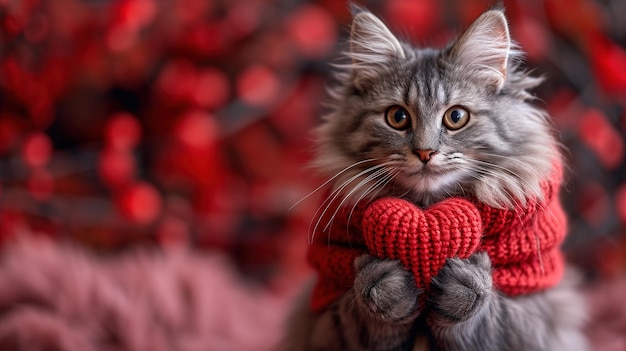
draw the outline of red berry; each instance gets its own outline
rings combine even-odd
[[[162,197],[154,186],[146,182],[138,182],[125,189],[120,196],[118,206],[123,216],[133,223],[145,225],[154,222],[161,213],[162,205]]]
[[[337,36],[337,29],[334,20],[326,10],[316,5],[308,5],[301,8],[293,14],[288,23],[289,32],[297,47],[305,56],[314,57],[321,57],[327,55],[333,48],[336,42]]]
[[[256,30],[259,25],[263,11],[262,4],[254,1],[236,1],[229,5],[227,17],[228,23],[237,37],[243,37],[252,33]]]
[[[238,76],[237,85],[237,92],[239,97],[245,102],[251,105],[267,105],[274,101],[277,95],[279,87],[279,80],[274,71],[262,65],[253,65],[245,70]]]
[[[178,140],[186,146],[197,149],[203,149],[214,144],[219,133],[217,129],[217,125],[212,116],[201,111],[193,111],[181,118],[175,132]]]
[[[134,148],[140,140],[142,132],[139,122],[130,114],[125,112],[121,112],[110,117],[105,126],[105,136],[107,144],[112,147],[119,150],[126,150]]]
[[[195,91],[197,83],[197,74],[195,66],[190,62],[182,59],[169,62],[161,72],[157,81],[157,87],[164,95],[171,98],[176,101],[186,100],[195,94]]]
[[[113,52],[122,52],[128,50],[136,44],[138,38],[137,31],[131,27],[119,25],[114,25],[109,29],[106,37],[106,41],[109,49]]]
[[[48,136],[41,132],[36,132],[28,136],[23,145],[22,152],[22,156],[27,164],[31,167],[40,167],[48,163],[52,155],[52,144]]]
[[[98,172],[100,177],[104,183],[111,187],[117,187],[128,184],[134,179],[136,170],[135,161],[131,152],[127,150],[122,150],[110,148],[106,148],[100,155],[98,165]]]
[[[626,51],[614,42],[603,37],[597,37],[592,43],[590,52],[592,65],[598,80],[606,91],[613,94],[622,94],[626,92],[626,72],[624,68],[626,64]]]
[[[386,16],[389,20],[389,23],[392,30],[401,30],[415,39],[423,39],[432,34],[433,30],[438,24],[440,20],[439,11],[437,2],[433,1],[397,0],[391,0],[384,3]]]
[[[603,166],[608,169],[614,169],[620,165],[624,158],[624,141],[619,133],[607,119],[601,111],[593,109],[589,109],[582,117],[579,127],[580,136],[583,142],[593,151],[600,161]]]
[[[195,103],[204,108],[211,109],[216,109],[225,105],[229,98],[230,94],[230,83],[227,76],[220,70],[213,68],[208,68],[198,74],[195,87],[192,92],[192,96]]]

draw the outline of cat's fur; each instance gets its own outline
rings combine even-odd
[[[380,20],[368,11],[354,7],[348,62],[337,75],[339,85],[331,91],[331,109],[319,131],[319,156],[315,165],[333,178],[334,190],[344,205],[382,196],[401,196],[423,207],[450,196],[472,196],[494,207],[507,207],[518,201],[523,203],[531,197],[541,197],[540,182],[549,176],[560,149],[552,133],[547,113],[528,102],[534,97],[528,92],[542,80],[529,76],[520,66],[521,53],[511,40],[503,8],[493,8],[482,14],[454,43],[443,49],[418,49],[398,40]],[[418,300],[423,292],[415,287],[412,275],[395,260],[381,260],[365,255],[357,259],[354,287],[319,315],[303,310],[293,325],[302,332],[291,343],[292,350],[407,350],[411,349],[460,350],[586,350],[586,342],[580,330],[585,315],[583,303],[574,286],[576,281],[568,274],[559,285],[544,292],[512,298],[499,293],[492,284],[490,258],[479,252],[468,259],[450,259],[432,283],[425,309],[420,310]],[[442,123],[444,113],[453,106],[461,106],[471,113],[469,122],[459,130],[450,131]],[[385,116],[391,106],[401,106],[410,114],[409,129],[396,130],[387,123]],[[432,156],[427,163],[419,159],[425,149]]]

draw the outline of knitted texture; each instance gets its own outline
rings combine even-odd
[[[490,257],[494,268],[492,274],[496,289],[510,296],[532,293],[554,286],[561,279],[564,269],[564,259],[559,248],[566,234],[566,219],[558,197],[558,192],[562,178],[562,168],[560,162],[555,162],[552,176],[541,184],[543,199],[531,199],[524,205],[518,203],[511,209],[500,209],[491,207],[472,199],[451,198],[442,201],[424,210],[403,199],[395,198],[382,198],[370,203],[340,208],[321,219],[321,223],[330,223],[328,230],[315,233],[314,240],[308,251],[308,260],[318,273],[318,282],[313,292],[312,309],[319,311],[352,287],[355,275],[353,263],[358,256],[368,253],[376,257],[398,259],[415,277],[417,287],[428,289],[431,280],[450,257],[466,258],[478,251],[486,251]]]
[[[478,209],[469,201],[458,198],[453,198],[442,201],[425,210],[419,208],[405,200],[394,198],[384,198],[375,202],[365,210],[362,226],[365,243],[372,255],[377,257],[399,259],[407,269],[413,273],[418,288],[426,288],[432,279],[443,266],[447,258],[452,257],[468,258],[478,247],[482,234],[482,220]]]

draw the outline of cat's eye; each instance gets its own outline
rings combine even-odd
[[[386,115],[386,120],[389,125],[393,128],[399,130],[403,130],[409,127],[411,122],[410,115],[407,110],[400,106],[393,106],[387,110]]]
[[[446,128],[453,131],[461,128],[465,126],[469,121],[470,114],[465,108],[458,106],[454,106],[447,110],[444,115],[443,122]]]

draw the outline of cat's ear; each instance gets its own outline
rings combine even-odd
[[[501,89],[506,80],[508,60],[511,54],[511,49],[512,45],[506,18],[502,10],[498,9],[493,9],[485,12],[477,19],[470,26],[451,48],[450,54],[456,65],[465,69],[469,69],[490,84],[494,86],[497,91]]]
[[[353,19],[351,27],[349,55],[352,61],[352,66],[354,74],[355,85],[359,87],[360,82],[376,76],[378,72],[384,68],[391,58],[404,58],[405,54],[400,42],[391,32],[380,19],[368,11],[353,4],[352,9]]]

